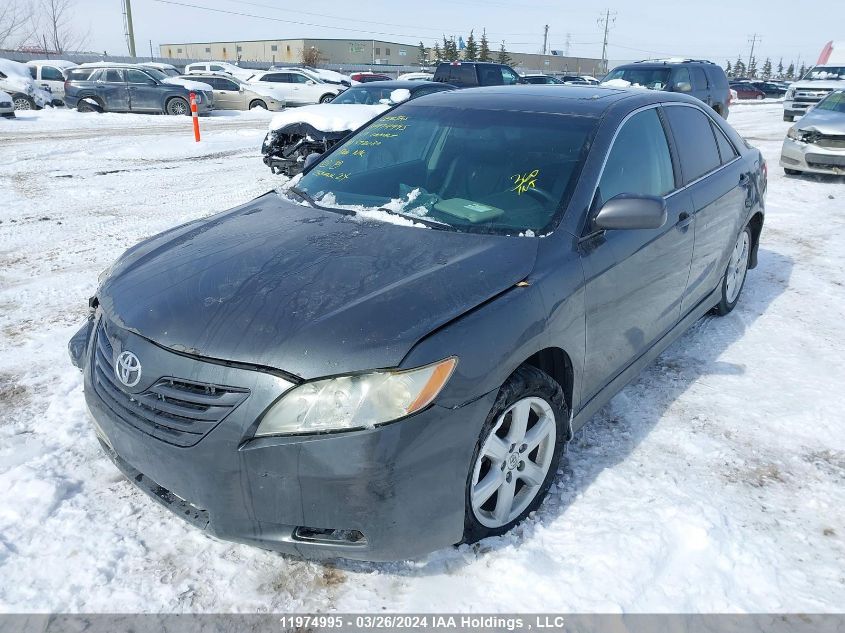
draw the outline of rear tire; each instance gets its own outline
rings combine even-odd
[[[532,366],[523,365],[512,374],[500,389],[496,400],[483,426],[470,463],[465,495],[466,502],[464,542],[471,543],[487,537],[506,533],[540,506],[557,472],[563,446],[569,438],[569,411],[560,385],[547,374]]]
[[[793,122],[794,120],[794,116],[785,114],[783,116],[783,121],[788,122]]]
[[[266,110],[267,110],[267,106],[265,102],[261,100],[253,100],[249,105],[249,109],[251,110],[257,108],[262,108]]]
[[[173,97],[166,103],[165,108],[166,114],[174,116],[182,116],[191,114],[190,106],[186,100],[180,97]]]
[[[746,225],[738,237],[721,283],[721,299],[716,308],[717,315],[724,316],[731,312],[738,302],[746,279],[752,251],[753,239],[750,226]]]
[[[80,99],[77,104],[77,108],[76,108],[78,112],[95,112],[102,113],[104,109],[101,103],[96,99],[89,97],[85,97],[87,98]],[[85,99],[90,99],[94,100],[97,104],[96,106]]]

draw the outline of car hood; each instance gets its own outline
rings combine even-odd
[[[845,85],[845,80],[815,80],[811,81],[807,81],[795,82],[789,86],[789,90],[802,91],[829,90],[842,89]]]
[[[276,368],[306,379],[340,373],[398,366],[416,342],[437,328],[508,289],[531,273],[536,257],[538,239],[452,232],[394,224],[295,205],[271,192],[236,209],[173,229],[128,250],[109,271],[97,294],[101,308],[108,320],[160,345],[183,353]]]
[[[815,131],[824,135],[845,135],[845,113],[838,112],[813,108],[807,114],[802,117],[796,125],[796,129],[803,131]]]

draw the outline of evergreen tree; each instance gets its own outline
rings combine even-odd
[[[784,73],[783,59],[781,58],[779,61],[777,68],[777,79],[783,79]]]
[[[433,49],[432,57],[435,63],[441,62],[443,58],[441,49],[439,43],[435,42]]]
[[[791,62],[789,66],[786,71],[786,79],[789,80],[793,80],[795,75],[795,68],[794,63]]]
[[[443,51],[444,55],[446,61],[455,61],[459,59],[458,49],[455,37],[453,36],[447,39],[446,39],[444,35],[444,47]]]
[[[484,29],[481,36],[479,54],[479,61],[484,62],[491,62],[492,60],[491,52],[489,46],[489,42],[486,35],[486,29]]]
[[[465,47],[463,53],[463,59],[470,61],[477,61],[479,53],[477,44],[474,37],[474,30],[471,31],[465,43]]]
[[[740,56],[739,55],[734,65],[734,77],[743,77],[745,73],[745,66]]]
[[[772,76],[772,64],[770,59],[766,58],[762,68],[762,76],[764,80],[769,80]]]
[[[757,68],[757,62],[756,58],[752,56],[747,69],[747,73],[749,77],[753,79],[757,78],[758,69]]]
[[[444,34],[443,39],[443,44],[442,49],[443,61],[453,61],[453,58],[449,56],[450,50],[450,44],[448,40]]]
[[[424,43],[420,40],[418,48],[418,63],[421,67],[427,65],[428,61],[425,47]]]
[[[799,71],[798,70],[798,75],[797,79],[803,79],[804,76],[807,72],[807,68],[806,66],[803,62],[802,64]]]
[[[732,66],[730,61],[727,61],[727,64],[725,68],[725,74],[729,77],[731,77],[733,71]]]
[[[510,65],[512,63],[512,59],[508,53],[505,46],[505,42],[503,40],[497,57],[497,62],[501,64],[506,64]]]

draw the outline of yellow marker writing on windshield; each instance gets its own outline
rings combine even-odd
[[[519,195],[530,189],[536,188],[536,180],[539,174],[539,169],[535,169],[534,171],[523,174],[516,174],[511,177],[515,184],[514,188],[510,191],[515,191]]]

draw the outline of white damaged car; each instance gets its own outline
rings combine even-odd
[[[40,109],[52,103],[53,97],[50,92],[37,86],[31,76],[29,68],[24,64],[0,57],[0,91],[8,93],[11,97],[15,110],[27,110]]]

